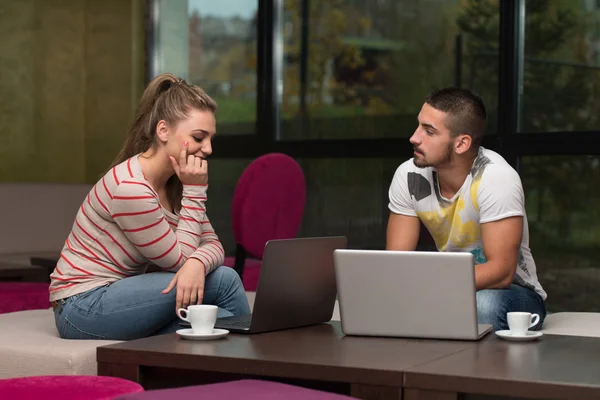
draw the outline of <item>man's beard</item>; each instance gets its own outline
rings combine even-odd
[[[418,168],[425,168],[430,167],[430,164],[425,161],[423,153],[420,153],[422,158],[424,159],[418,159],[415,157],[413,157],[413,161],[414,165]]]
[[[442,161],[435,163],[431,163],[425,160],[425,154],[419,151],[415,150],[422,155],[422,159],[418,159],[415,157],[413,157],[413,162],[416,167],[421,168],[425,168],[432,167],[436,168],[451,162],[452,158],[453,143],[450,143],[444,156]]]

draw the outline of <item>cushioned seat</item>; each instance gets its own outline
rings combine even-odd
[[[542,332],[547,334],[595,337],[600,337],[600,313],[572,312],[560,312],[547,315],[542,328]]]
[[[118,343],[118,341],[100,340],[68,340],[60,338],[55,326],[54,315],[51,309],[44,310],[31,310],[0,315],[0,379],[38,375],[97,375],[96,348],[103,345]],[[247,295],[251,310],[254,303],[254,292],[248,292]]]
[[[104,340],[68,340],[60,338],[55,326],[54,315],[51,309],[44,310],[31,310],[0,315],[0,378],[7,378],[40,375],[97,375],[96,347],[119,342]],[[253,309],[255,292],[247,292],[250,309]],[[333,320],[339,320],[339,310],[337,304],[334,310]]]
[[[8,313],[18,311],[40,309],[46,309],[50,307],[49,296],[48,291],[49,283],[43,282],[0,282],[0,314]]]
[[[0,399],[34,399],[57,400],[69,399],[70,400],[101,400],[110,399],[120,395],[134,393],[143,392],[142,386],[134,382],[119,378],[94,376],[32,376],[34,377],[8,379],[0,380]]]
[[[229,382],[186,387],[173,389],[155,390],[146,391],[141,393],[128,394],[117,397],[115,400],[165,400],[175,399],[179,400],[216,399],[272,400],[279,399],[283,400],[306,399],[322,400],[351,399],[351,397],[284,384],[266,381],[254,380],[240,380]]]
[[[0,315],[0,378],[7,378],[40,375],[97,375],[96,348],[101,345],[116,343],[118,341],[91,340],[68,340],[60,338],[55,326],[53,310],[49,309],[43,310],[30,310]]]

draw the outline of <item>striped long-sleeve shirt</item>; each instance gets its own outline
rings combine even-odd
[[[162,207],[157,194],[145,178],[136,155],[110,170],[90,191],[77,213],[74,224],[62,250],[60,258],[51,276],[50,301],[61,299],[132,276],[144,273],[148,264],[155,264],[167,271],[177,271],[189,257],[198,259],[205,267],[207,274],[223,263],[224,250],[207,217],[205,207],[207,185],[184,185],[181,211],[179,215],[174,214]]]

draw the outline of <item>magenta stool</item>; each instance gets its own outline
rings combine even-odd
[[[97,376],[33,376],[27,377],[6,379],[0,380],[0,399],[15,399],[22,400],[34,399],[55,400],[108,400],[120,395],[139,392],[144,390],[140,384],[120,378]]]
[[[49,294],[49,283],[43,282],[0,282],[0,314],[18,311],[38,309],[50,309]]]
[[[229,382],[160,390],[151,390],[140,393],[123,395],[116,398],[115,400],[166,400],[227,399],[262,400],[298,400],[302,399],[319,400],[337,400],[352,399],[352,397],[299,387],[286,384],[257,380],[239,380]]]

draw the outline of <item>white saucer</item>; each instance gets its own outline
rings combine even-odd
[[[494,332],[496,335],[506,340],[513,341],[528,341],[535,340],[544,335],[539,331],[527,331],[525,335],[512,335],[509,330],[502,330]]]
[[[177,334],[184,339],[191,340],[202,341],[218,339],[222,338],[228,335],[230,331],[223,329],[213,329],[213,332],[210,334],[194,334],[192,329],[181,329],[176,331]]]

